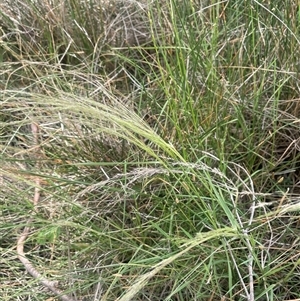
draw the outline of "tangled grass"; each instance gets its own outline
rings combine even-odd
[[[127,300],[298,300],[299,264],[299,84],[299,5],[278,1],[136,1],[69,0],[65,1],[6,0],[0,3],[0,151],[0,180],[1,184],[0,209],[0,294],[5,301],[12,300]],[[33,278],[18,259],[22,254],[41,275]],[[41,283],[41,276],[55,284],[59,291],[53,294]],[[19,253],[17,243],[24,233],[24,228],[29,230],[24,241],[24,254]]]

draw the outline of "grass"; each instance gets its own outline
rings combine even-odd
[[[250,301],[299,300],[299,148],[299,16],[299,5],[276,1],[145,1],[74,0],[60,1],[7,0],[0,4],[0,107],[0,178],[1,184],[0,209],[0,294],[3,300],[102,300],[204,300],[246,300]],[[17,243],[27,225],[30,231],[24,243],[24,253],[38,272],[50,281],[56,281],[61,293],[53,294],[28,272],[18,258]]]

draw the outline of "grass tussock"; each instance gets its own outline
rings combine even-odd
[[[120,300],[204,300],[299,300],[299,203],[300,197],[299,108],[299,4],[282,1],[172,1],[73,0],[61,1],[7,0],[0,3],[0,190],[0,249],[0,294],[3,300]],[[27,227],[28,233],[24,241],[24,254],[38,272],[61,290],[53,294],[41,283],[41,277],[33,278],[18,259],[21,237]]]

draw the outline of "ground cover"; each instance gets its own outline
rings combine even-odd
[[[300,116],[299,95],[299,4],[288,1],[183,1],[129,1],[73,0],[59,1],[7,0],[0,3],[0,253],[0,300],[121,300],[299,300],[299,219],[300,199],[299,178],[300,154],[299,121]]]

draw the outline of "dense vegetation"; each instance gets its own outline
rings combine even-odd
[[[80,300],[84,301],[105,300],[168,300],[173,301],[208,300],[299,300],[300,263],[299,242],[300,178],[299,94],[300,8],[298,1],[231,0],[225,1],[177,0],[114,0],[110,1],[100,0],[2,0],[0,4],[0,245],[0,300]],[[57,281],[58,295],[49,291],[40,281],[29,274],[20,258],[27,258],[36,270],[50,281]]]

